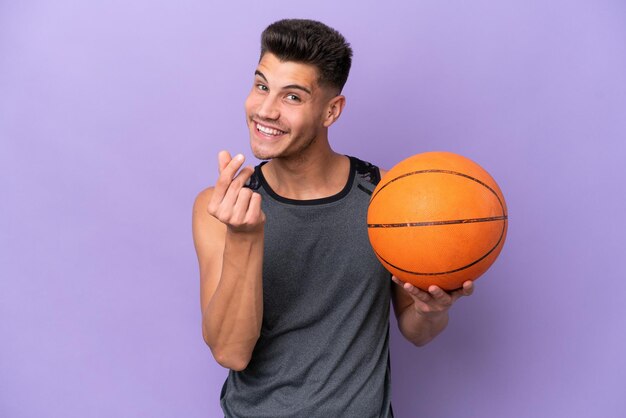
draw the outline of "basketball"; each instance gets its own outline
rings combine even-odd
[[[369,239],[376,256],[390,272],[404,282],[408,282],[423,290],[434,284],[445,290],[453,290],[461,288],[464,281],[477,279],[490,267],[498,256],[505,241],[508,222],[507,208],[502,192],[492,177],[478,164],[463,156],[447,152],[427,152],[410,157],[395,165],[381,180],[372,194],[368,208],[367,221]]]

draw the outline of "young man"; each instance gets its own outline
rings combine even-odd
[[[402,335],[418,346],[430,341],[446,327],[450,305],[461,296],[472,294],[472,282],[465,283],[462,289],[449,294],[433,285],[427,293],[391,277],[377,260],[367,238],[366,215],[369,198],[381,175],[378,168],[361,160],[335,153],[328,142],[328,128],[339,118],[347,101],[341,93],[350,69],[352,50],[341,34],[321,23],[308,20],[283,20],[270,25],[262,34],[261,56],[245,106],[252,151],[258,159],[267,161],[254,168],[243,166],[243,156],[219,152],[219,177],[215,186],[199,193],[194,206],[193,233],[200,266],[203,336],[217,362],[230,370],[220,397],[225,416],[280,417],[390,417],[389,306],[391,299]]]

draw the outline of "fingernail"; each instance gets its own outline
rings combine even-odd
[[[238,154],[233,158],[238,161],[242,161],[244,158],[245,157],[241,154]]]

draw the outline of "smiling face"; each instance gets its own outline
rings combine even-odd
[[[274,158],[287,158],[296,157],[315,147],[327,146],[327,129],[339,116],[345,100],[342,96],[338,96],[333,88],[320,86],[318,82],[318,72],[314,66],[290,61],[281,61],[271,53],[265,53],[261,59],[256,70],[252,89],[245,103],[246,116],[250,132],[251,149],[256,158],[263,160]]]

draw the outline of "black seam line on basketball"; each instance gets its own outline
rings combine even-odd
[[[439,221],[412,222],[410,223],[396,223],[374,224],[367,224],[368,228],[386,228],[409,227],[434,226],[442,225],[461,224],[473,223],[488,222],[504,220],[507,220],[508,216],[498,216],[494,217],[478,218],[453,220]]]
[[[416,275],[432,276],[448,274],[457,272],[468,268],[472,266],[481,261],[494,251],[499,245],[503,238],[506,226],[506,222],[503,222],[503,226],[500,237],[495,245],[488,252],[478,259],[467,265],[456,269],[444,272],[428,273],[416,272],[400,268],[401,267],[396,266],[388,261],[375,251],[376,255],[384,262],[390,266],[401,271],[411,274]]]
[[[493,193],[496,197],[501,207],[503,215],[506,215],[504,210],[504,206],[500,198],[496,192],[488,185],[480,180],[466,174],[450,170],[434,169],[430,169],[426,170],[420,170],[408,173],[406,173],[391,180],[385,184],[370,198],[370,204],[378,194],[386,187],[390,184],[396,181],[405,177],[417,174],[430,173],[439,173],[455,175],[463,177],[469,179],[478,183],[485,187]]]

